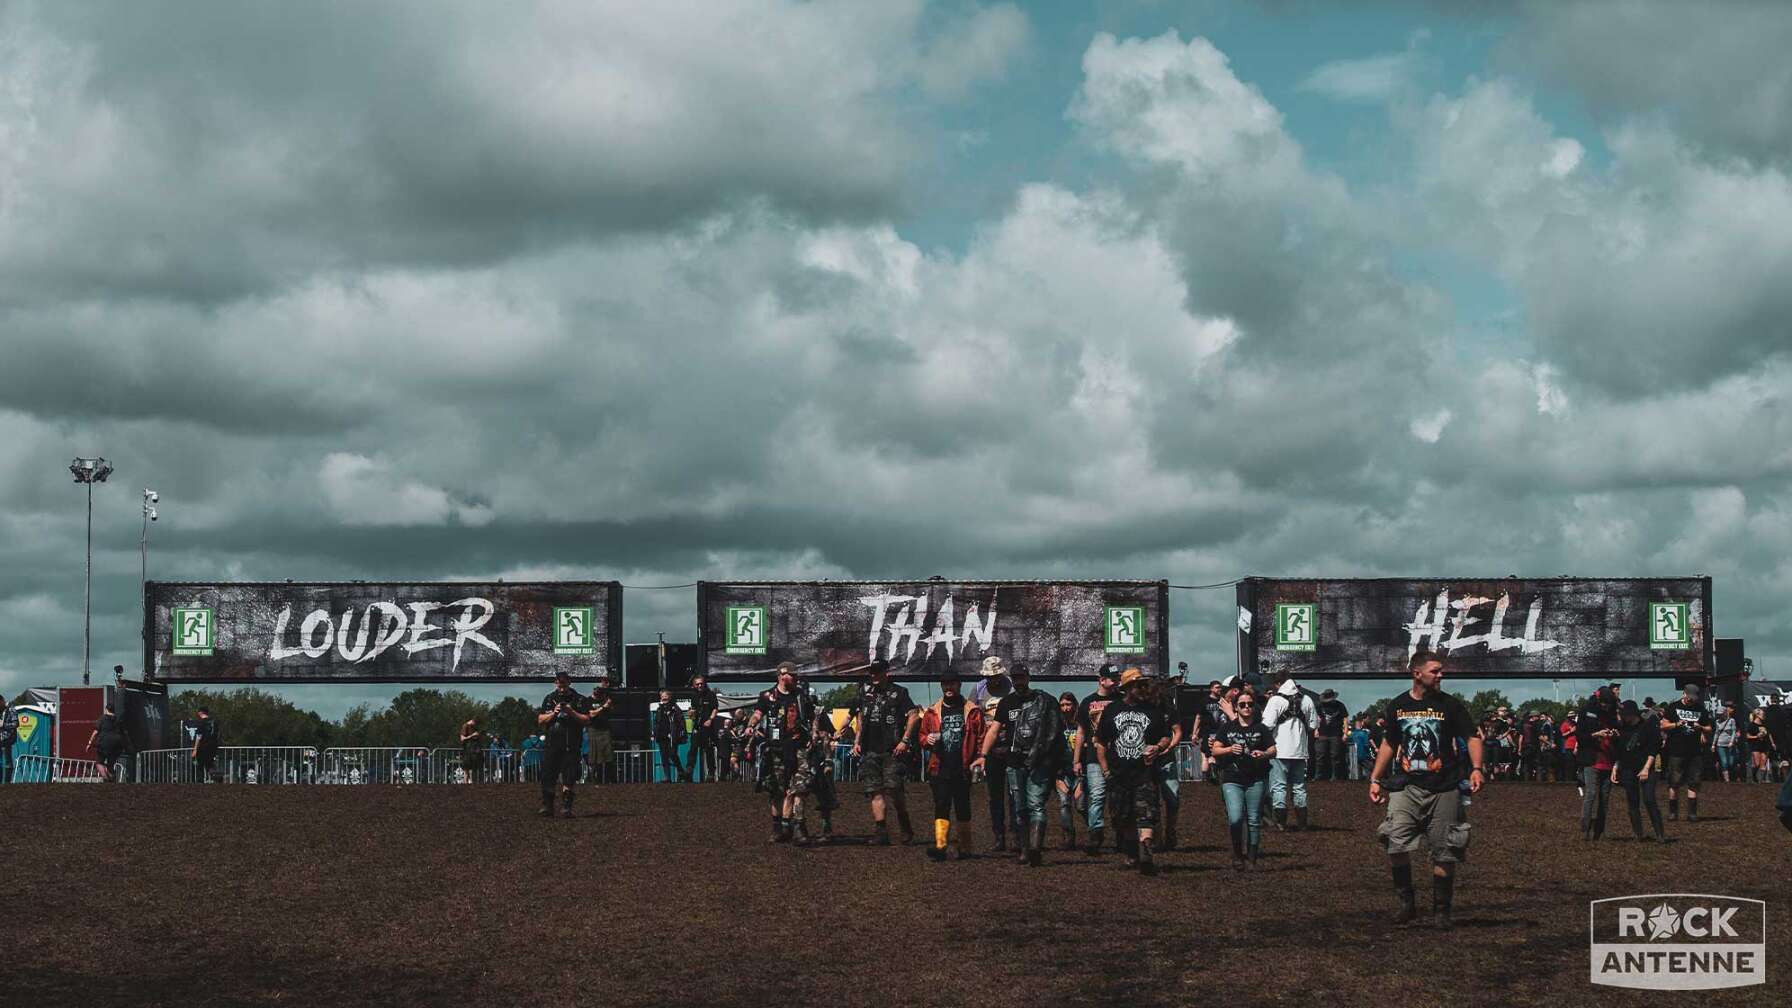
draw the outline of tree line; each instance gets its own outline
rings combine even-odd
[[[507,697],[495,703],[481,702],[458,690],[410,689],[396,695],[383,710],[371,704],[356,705],[337,722],[300,708],[281,696],[253,688],[214,691],[201,689],[185,690],[170,697],[166,745],[181,746],[180,723],[193,718],[202,706],[219,722],[225,746],[385,747],[407,746],[456,747],[462,724],[474,718],[488,734],[499,736],[513,747],[536,730],[536,705],[519,697]]]

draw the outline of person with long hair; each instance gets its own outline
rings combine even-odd
[[[1219,774],[1233,853],[1234,869],[1243,869],[1247,863],[1255,868],[1260,856],[1263,795],[1276,750],[1274,733],[1257,718],[1256,699],[1245,693],[1233,705],[1235,716],[1215,728],[1209,738],[1209,753],[1212,757],[1212,768]]]
[[[1770,734],[1767,728],[1764,708],[1757,708],[1750,714],[1744,736],[1749,752],[1749,775],[1751,782],[1772,781],[1771,759],[1773,746]]]
[[[1580,825],[1583,840],[1592,841],[1602,836],[1607,819],[1610,791],[1613,781],[1611,771],[1615,765],[1616,740],[1619,734],[1616,695],[1609,687],[1601,687],[1581,711],[1577,719],[1575,733],[1579,742],[1578,759],[1581,768],[1582,806]]]
[[[1055,788],[1059,804],[1059,819],[1063,834],[1062,849],[1069,852],[1077,850],[1075,815],[1081,803],[1082,785],[1080,770],[1074,763],[1067,761],[1057,774]],[[1062,722],[1061,730],[1065,741],[1066,752],[1078,752],[1078,703],[1074,693],[1064,692],[1059,697],[1059,710]]]
[[[1621,733],[1616,744],[1617,760],[1611,772],[1612,782],[1624,789],[1629,818],[1635,840],[1666,843],[1661,810],[1656,798],[1656,779],[1652,774],[1653,759],[1662,747],[1658,719],[1644,716],[1635,701],[1625,701],[1620,708]],[[1646,835],[1643,830],[1640,811],[1645,806],[1652,826],[1652,835]]]

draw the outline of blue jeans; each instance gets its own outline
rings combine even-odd
[[[1715,751],[1720,769],[1726,773],[1734,769],[1736,761],[1734,748],[1729,746],[1717,746]]]
[[[1007,790],[1010,804],[1017,822],[1043,827],[1046,820],[1046,800],[1053,787],[1054,775],[1046,768],[1030,768],[1011,766],[1007,770]]]
[[[1229,829],[1237,847],[1242,839],[1254,847],[1261,844],[1261,812],[1263,795],[1267,784],[1266,780],[1260,779],[1250,784],[1222,783],[1222,789]],[[1240,824],[1248,823],[1248,830]]]
[[[1176,819],[1179,809],[1179,782],[1178,761],[1174,758],[1164,760],[1155,770],[1161,804],[1160,825],[1159,832],[1174,835]]]
[[[1289,807],[1289,791],[1292,790],[1294,808],[1307,808],[1306,760],[1275,758],[1270,763],[1270,792],[1272,805],[1279,809]]]
[[[1087,806],[1086,825],[1091,832],[1105,829],[1105,801],[1107,790],[1107,779],[1098,761],[1091,761],[1084,766],[1084,793]]]

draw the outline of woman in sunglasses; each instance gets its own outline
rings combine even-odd
[[[1270,761],[1275,757],[1274,732],[1258,720],[1258,700],[1249,693],[1241,693],[1233,704],[1234,715],[1210,735],[1209,749],[1221,782],[1233,851],[1233,867],[1242,870],[1249,863],[1254,869],[1260,857],[1262,807],[1269,774]]]

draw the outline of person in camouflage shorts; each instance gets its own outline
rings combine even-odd
[[[793,796],[792,815],[796,825],[798,843],[806,845],[811,842],[832,843],[832,813],[839,805],[835,788],[833,764],[833,740],[825,712],[817,712],[809,743],[800,750],[787,786],[788,793]],[[812,837],[808,830],[805,813],[811,802],[820,819],[821,832],[819,837]]]
[[[759,787],[770,795],[773,824],[771,841],[776,843],[794,840],[796,795],[790,787],[800,762],[799,756],[811,741],[814,717],[813,703],[798,685],[794,663],[784,662],[778,667],[778,685],[759,694],[748,728],[760,732],[762,739],[759,761]]]

